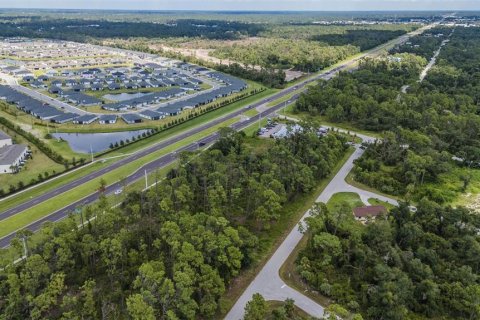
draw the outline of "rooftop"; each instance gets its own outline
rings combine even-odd
[[[1,130],[0,131],[0,140],[11,139],[11,137]]]
[[[15,145],[11,145],[2,147],[0,149],[0,165],[11,165],[26,151],[27,147],[26,145],[16,144]]]
[[[374,217],[378,216],[387,212],[387,210],[384,206],[380,205],[375,205],[377,206],[367,206],[354,208],[353,211],[356,218],[373,217]]]

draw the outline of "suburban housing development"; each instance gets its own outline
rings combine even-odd
[[[91,45],[49,40],[13,39],[8,38],[3,41],[0,52],[7,57],[16,56],[15,60],[6,58],[1,61],[0,69],[7,77],[11,77],[12,85],[0,85],[0,98],[16,105],[18,109],[39,119],[59,124],[71,122],[79,124],[90,124],[98,120],[104,115],[103,110],[117,113],[126,124],[139,123],[144,119],[157,120],[180,114],[183,110],[191,109],[211,103],[218,99],[243,91],[247,88],[246,82],[231,76],[202,67],[183,62],[137,52],[105,48]],[[106,125],[112,121],[101,122]]]

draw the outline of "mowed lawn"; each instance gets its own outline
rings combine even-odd
[[[219,128],[228,126],[239,120],[237,118],[233,118],[187,138],[159,151],[155,152],[110,172],[97,179],[91,181],[50,199],[50,201],[44,202],[4,220],[0,222],[0,237],[3,237],[13,232],[66,206],[83,198],[96,191],[100,183],[100,179],[104,179],[108,185],[118,182],[120,178],[129,176],[145,164],[155,160],[164,155],[186,145],[203,138],[219,129]]]
[[[49,158],[34,145],[28,142],[26,139],[3,126],[0,129],[12,137],[15,143],[29,146],[32,152],[32,158],[27,160],[25,166],[21,169],[19,173],[13,174],[0,174],[0,189],[2,189],[6,194],[12,184],[17,190],[19,182],[21,182],[25,185],[29,184],[32,179],[38,180],[38,176],[41,175],[44,179],[46,171],[50,177],[55,173],[59,173],[65,170],[64,166],[55,162]]]
[[[333,195],[330,199],[327,204],[327,208],[331,211],[335,211],[340,209],[342,206],[346,205],[350,208],[352,208],[364,206],[363,202],[361,201],[360,197],[357,193],[347,192],[341,192]]]

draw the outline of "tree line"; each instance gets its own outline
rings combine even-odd
[[[335,46],[341,46],[350,45],[358,47],[362,51],[371,49],[381,44],[385,43],[406,33],[406,30],[348,30],[344,33],[340,34],[325,34],[312,36],[311,40],[327,43],[328,45]]]
[[[125,38],[134,37],[157,38],[184,37],[203,37],[209,39],[221,39],[230,40],[237,39],[243,36],[254,36],[264,29],[264,25],[238,22],[232,21],[210,20],[180,19],[174,20],[164,23],[140,22],[134,22],[98,20],[68,19],[29,19],[11,22],[5,20],[0,23],[0,36],[5,37],[12,37],[47,38],[83,42],[90,38]]]

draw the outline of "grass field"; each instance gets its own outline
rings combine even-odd
[[[64,166],[55,162],[49,158],[34,145],[21,136],[10,130],[4,127],[0,127],[1,130],[5,132],[13,138],[15,143],[29,145],[32,152],[32,158],[27,160],[25,166],[21,169],[19,173],[13,174],[0,174],[0,189],[7,193],[11,184],[17,188],[17,186],[21,181],[25,186],[33,179],[38,179],[38,175],[40,174],[44,177],[44,173],[48,172],[49,176],[55,173],[59,173],[65,170]]]
[[[345,192],[341,192],[333,195],[327,204],[328,209],[332,211],[335,211],[339,209],[344,205],[348,205],[348,207],[352,209],[356,207],[360,207],[365,205],[363,203],[360,198],[360,197],[357,193]]]
[[[370,205],[381,205],[388,209],[389,210],[393,209],[395,206],[391,204],[374,198],[369,198],[368,201]]]
[[[268,306],[268,310],[271,312],[276,309],[285,305],[285,302],[281,301],[267,301]],[[296,306],[294,306],[294,316],[299,317],[306,320],[311,318],[310,315]],[[274,320],[275,318],[276,317],[271,317],[266,319],[270,319]]]

